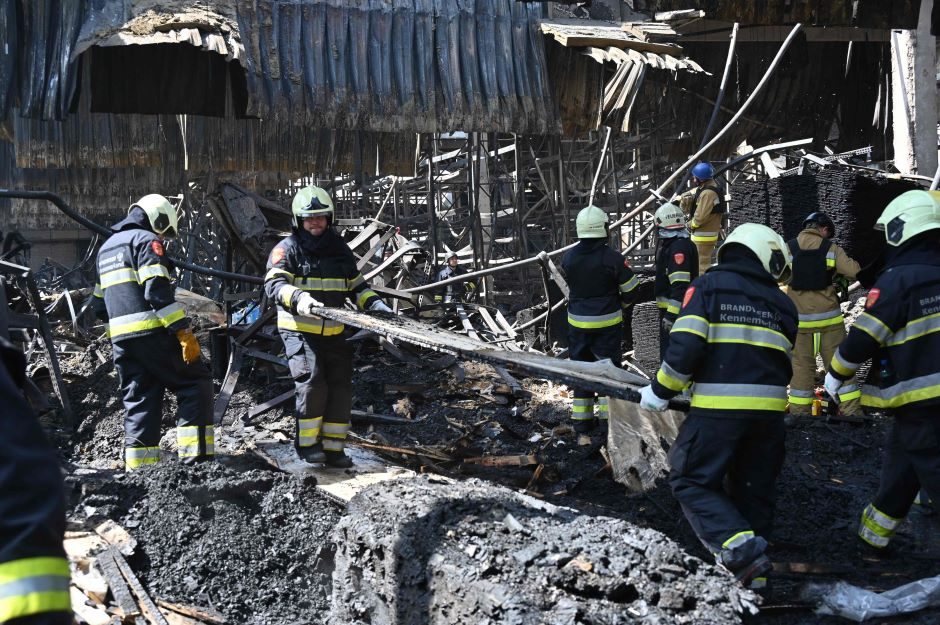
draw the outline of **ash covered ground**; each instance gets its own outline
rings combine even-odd
[[[330,533],[342,511],[310,486],[252,460],[245,443],[253,437],[288,441],[292,436],[291,405],[280,406],[258,417],[249,426],[231,425],[217,435],[222,462],[189,470],[173,462],[127,476],[107,470],[121,468],[123,413],[107,341],[97,341],[82,354],[63,361],[78,429],[70,439],[60,430],[56,437],[67,467],[72,468],[73,524],[108,517],[125,526],[141,544],[131,563],[151,592],[162,599],[216,608],[236,623],[321,623],[329,609],[329,577],[333,565]],[[413,454],[385,453],[391,460],[456,477],[481,477],[593,516],[608,516],[662,532],[694,556],[708,559],[664,482],[648,493],[632,494],[612,480],[601,451],[606,441],[602,430],[580,438],[565,425],[570,403],[566,387],[539,380],[522,380],[524,391],[514,396],[491,367],[462,362],[463,380],[455,368],[433,371],[427,365],[403,364],[368,342],[357,347],[354,409],[413,418],[407,425],[354,425],[353,432],[378,446],[408,448]],[[940,573],[940,524],[937,517],[914,512],[897,537],[898,555],[879,560],[859,550],[853,532],[861,510],[876,490],[887,419],[875,418],[861,425],[805,419],[788,431],[788,454],[778,492],[778,530],[770,553],[775,562],[809,563],[821,573],[776,573],[770,606],[748,622],[778,625],[847,622],[813,615],[798,593],[807,582],[844,580],[869,589],[883,590]],[[225,421],[244,416],[250,408],[292,388],[283,370],[262,364],[244,371]],[[493,467],[462,463],[464,458],[535,454],[537,465]],[[880,622],[925,624],[940,621],[940,608]],[[164,415],[164,427],[173,427],[175,405],[168,394]],[[171,452],[174,442],[169,434],[160,445]],[[76,467],[95,467],[98,473],[75,473]]]

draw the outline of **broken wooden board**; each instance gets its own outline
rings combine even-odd
[[[101,607],[93,607],[88,605],[89,599],[83,592],[74,586],[69,587],[72,612],[89,625],[108,625],[111,621],[111,616]]]
[[[334,499],[345,503],[368,486],[386,481],[414,477],[416,472],[390,465],[374,453],[368,450],[354,447],[346,447],[345,453],[353,460],[354,464],[352,468],[344,470],[329,468],[323,465],[314,465],[305,462],[298,457],[293,445],[274,441],[254,441],[250,447],[251,451],[272,466],[282,471],[300,476],[311,476],[316,478],[317,482],[316,488]]]
[[[464,464],[475,464],[483,466],[497,467],[508,466],[528,466],[538,464],[538,458],[533,454],[527,455],[493,456],[486,456],[462,459]]]
[[[681,57],[683,53],[681,46],[643,41],[625,32],[622,25],[596,20],[568,19],[542,19],[540,23],[541,32],[551,36],[564,47],[609,47],[626,48]]]
[[[138,542],[122,527],[110,519],[93,528],[96,533],[108,543],[118,549],[123,555],[128,556],[132,555]]]
[[[130,589],[119,570],[117,564],[111,554],[110,550],[106,550],[99,555],[96,562],[107,582],[116,603],[119,615],[126,619],[130,619],[140,614],[140,610],[131,593]]]
[[[116,547],[111,547],[108,551],[114,562],[130,588],[136,597],[140,609],[151,625],[169,625],[162,613],[157,607],[140,582],[127,562]]]

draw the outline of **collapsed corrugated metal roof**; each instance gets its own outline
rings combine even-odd
[[[91,53],[92,110],[103,112],[192,113],[224,115],[228,93],[237,116],[292,120],[332,128],[403,132],[429,132],[454,129],[542,134],[560,131],[547,73],[543,42],[536,26],[545,6],[509,0],[222,0],[215,2],[138,0],[20,0],[22,23],[0,19],[0,38],[7,40],[19,30],[23,34],[18,50],[0,58],[0,102],[9,106],[9,93],[16,92],[21,116],[62,120],[75,104],[81,56]],[[18,65],[26,69],[21,75],[3,69]]]

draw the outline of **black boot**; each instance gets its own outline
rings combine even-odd
[[[597,425],[597,419],[591,418],[593,419],[572,419],[572,426],[575,432],[579,434],[586,434],[594,430]]]
[[[341,468],[343,469],[352,467],[354,463],[353,463],[352,459],[345,455],[345,453],[341,451],[325,451],[325,463],[328,467],[335,468]]]
[[[300,447],[296,448],[299,457],[306,462],[313,464],[324,463],[327,459],[322,444],[320,442],[308,447]]]

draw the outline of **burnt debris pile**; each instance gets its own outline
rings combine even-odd
[[[739,586],[728,573],[689,555],[663,534],[608,517],[586,515],[476,480],[456,483],[425,477],[371,487],[352,500],[334,535],[337,547],[331,622],[385,624],[456,623],[676,623],[736,623],[759,602],[755,595]]]

